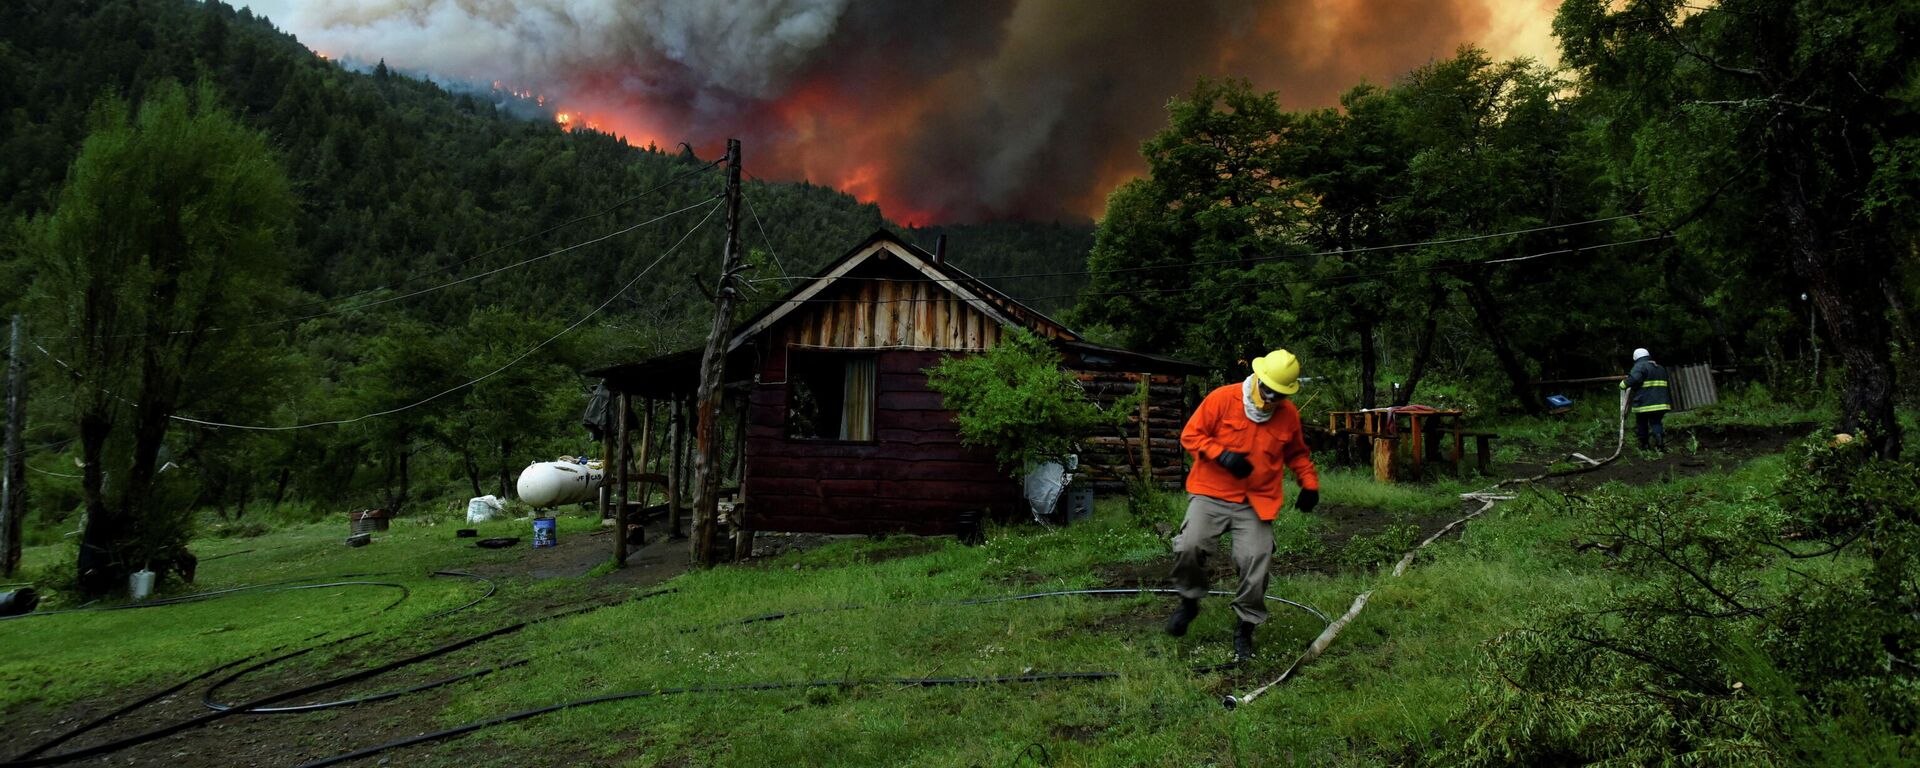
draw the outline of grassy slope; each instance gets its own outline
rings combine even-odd
[[[1432,743],[1438,729],[1463,708],[1488,637],[1605,590],[1608,578],[1595,555],[1576,555],[1567,544],[1581,531],[1549,495],[1529,494],[1473,523],[1462,537],[1436,544],[1405,577],[1391,581],[1365,569],[1276,578],[1270,591],[1338,615],[1357,592],[1379,585],[1366,611],[1305,675],[1237,714],[1223,711],[1217,699],[1268,680],[1320,629],[1317,619],[1277,609],[1256,668],[1238,673],[1192,675],[1187,668],[1227,658],[1231,613],[1216,599],[1184,641],[1158,632],[1167,600],[1067,598],[981,606],[934,605],[936,601],[1108,584],[1117,570],[1154,571],[1167,552],[1158,535],[1134,523],[1118,502],[1104,504],[1094,522],[1059,531],[1003,530],[979,547],[904,538],[846,541],[758,565],[686,574],[672,593],[551,623],[456,654],[421,675],[531,655],[536,664],[459,686],[433,721],[448,725],[518,709],[617,691],[689,685],[851,678],[992,675],[1089,670],[1118,671],[1120,680],[976,688],[839,687],[646,699],[557,713],[430,749],[446,765],[512,765],[565,754],[630,765],[1006,765],[1038,742],[1059,765],[1393,764]],[[208,543],[207,555],[251,547],[260,551],[207,563],[203,588],[354,571],[400,571],[416,597],[385,616],[369,616],[386,593],[329,591],[244,597],[195,606],[0,623],[7,646],[41,649],[0,661],[0,713],[36,701],[45,708],[100,695],[103,705],[226,660],[327,630],[374,629],[374,652],[342,656],[329,652],[304,667],[378,662],[394,654],[547,612],[597,589],[593,579],[507,582],[496,600],[450,619],[426,623],[419,618],[471,598],[473,585],[423,577],[426,571],[518,556],[450,545],[449,527],[402,522],[373,548],[342,550],[334,526],[297,528],[249,540]],[[1452,489],[1377,488],[1356,474],[1330,473],[1329,503],[1373,503],[1411,515],[1450,507]],[[1764,460],[1738,477],[1695,479],[1689,488],[1742,488],[1772,472]],[[741,625],[736,620],[774,611],[815,610],[783,620]],[[499,531],[519,534],[524,523],[500,523]],[[1307,523],[1292,517],[1282,526],[1298,533]]]

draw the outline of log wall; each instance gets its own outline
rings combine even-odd
[[[1147,422],[1146,449],[1142,452],[1141,413],[1131,414],[1127,426],[1109,433],[1089,436],[1080,455],[1082,476],[1093,483],[1097,492],[1106,493],[1123,491],[1129,478],[1141,478],[1143,462],[1150,468],[1153,480],[1162,487],[1173,488],[1185,483],[1186,455],[1178,440],[1189,414],[1184,377],[1178,375],[1084,371],[1077,374],[1088,396],[1104,408],[1136,392],[1144,379],[1150,388],[1145,417]]]

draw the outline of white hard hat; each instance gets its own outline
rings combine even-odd
[[[1632,354],[1632,359],[1636,361],[1642,358],[1649,357],[1650,355],[1649,351],[1644,348],[1636,348]]]

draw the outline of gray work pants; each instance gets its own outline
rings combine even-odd
[[[1257,624],[1266,622],[1270,616],[1264,604],[1274,544],[1271,521],[1260,520],[1250,504],[1229,502],[1203,495],[1192,495],[1182,526],[1174,541],[1175,564],[1171,573],[1174,586],[1184,598],[1200,599],[1210,588],[1206,561],[1218,550],[1218,536],[1229,532],[1232,537],[1232,555],[1240,580],[1232,605],[1241,620]]]

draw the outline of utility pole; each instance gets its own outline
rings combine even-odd
[[[26,373],[22,351],[23,319],[19,314],[12,317],[8,367],[7,420],[4,442],[4,474],[0,476],[0,577],[13,577],[21,559],[21,532],[24,524],[26,494],[24,437],[26,413]]]
[[[696,406],[696,449],[694,459],[694,520],[693,555],[700,564],[711,567],[715,561],[718,481],[722,470],[716,465],[719,422],[727,345],[736,290],[732,282],[742,268],[739,235],[741,152],[739,139],[728,139],[727,146],[726,210],[725,215],[726,233],[722,267],[715,294],[715,313],[702,357],[699,391]]]

